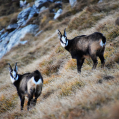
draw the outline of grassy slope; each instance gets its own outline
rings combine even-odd
[[[25,45],[19,45],[15,47],[0,60],[0,117],[12,119],[17,118],[25,118],[29,119],[34,118],[40,118],[55,119],[59,118],[66,119],[66,118],[71,119],[79,118],[84,119],[118,119],[119,117],[118,111],[119,111],[119,73],[119,37],[119,27],[115,25],[115,21],[119,14],[118,11],[119,1],[114,0],[112,1],[103,3],[98,5],[92,2],[94,0],[88,0],[93,3],[88,7],[83,3],[79,6],[82,8],[77,8],[71,9],[70,6],[64,7],[64,12],[62,16],[58,20],[54,21],[50,19],[45,19],[49,16],[46,14],[41,15],[41,22],[45,30],[42,34],[37,37],[35,37],[30,34],[26,35],[23,40],[28,40],[28,43]],[[79,75],[76,69],[76,61],[71,59],[70,54],[61,47],[58,39],[56,30],[58,27],[62,32],[65,27],[67,28],[67,34],[68,38],[72,38],[78,35],[85,34],[89,34],[98,31],[102,33],[106,36],[107,40],[106,48],[105,52],[106,64],[104,69],[100,69],[100,60],[96,70],[91,71],[92,65],[91,59],[86,59],[82,69],[82,73]],[[40,70],[44,78],[44,85],[43,89],[42,94],[38,99],[37,106],[27,113],[26,108],[26,100],[24,112],[20,112],[20,103],[15,87],[11,83],[9,78],[7,62],[9,62],[13,65],[18,62],[19,73],[22,73],[35,70],[36,69]],[[44,26],[44,22],[48,22],[46,26]]]

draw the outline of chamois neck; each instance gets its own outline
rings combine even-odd
[[[69,51],[70,48],[72,44],[72,40],[67,39],[68,41],[68,45],[64,48]]]
[[[21,79],[21,75],[17,74],[18,79],[15,81],[14,82],[13,84],[17,87],[15,88],[17,88],[19,84]]]

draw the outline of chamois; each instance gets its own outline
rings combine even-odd
[[[17,64],[16,62],[15,67],[13,70],[10,64],[8,63],[9,64],[9,68],[10,76],[12,82],[16,88],[17,90],[18,96],[20,97],[21,103],[21,110],[23,110],[23,109],[25,98],[26,95],[28,97],[27,110],[29,110],[30,104],[32,101],[35,106],[37,99],[40,95],[42,91],[43,82],[43,78],[40,72],[37,70],[31,73],[26,73],[22,75],[17,73],[18,69]],[[33,100],[34,95],[35,97]]]
[[[71,54],[72,58],[77,60],[77,70],[80,74],[81,70],[81,68],[83,64],[86,57],[89,56],[90,56],[93,61],[93,65],[92,69],[95,69],[98,63],[97,60],[97,56],[99,57],[101,61],[102,67],[104,67],[105,62],[104,55],[103,57],[106,43],[106,39],[104,35],[103,37],[103,34],[98,32],[94,32],[93,34],[88,35],[84,35],[78,36],[74,38],[69,40],[68,38],[67,40],[67,37],[65,29],[64,28],[64,32],[63,36],[59,30],[58,31],[58,36],[60,40],[61,46],[63,47]]]

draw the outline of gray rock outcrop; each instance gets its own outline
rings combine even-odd
[[[78,0],[69,0],[69,2],[72,8],[73,7],[76,5],[77,1]]]
[[[28,33],[34,34],[35,35],[37,33],[38,29],[38,25],[33,25],[31,24],[23,28],[16,29],[8,34],[8,32],[5,33],[5,35],[4,33],[0,39],[1,43],[0,41],[0,58],[1,58],[14,46],[18,44],[19,44],[21,39],[25,37],[24,36]]]

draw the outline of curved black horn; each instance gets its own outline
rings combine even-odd
[[[62,35],[59,29],[58,28],[59,34],[60,35]]]
[[[8,63],[9,67],[9,71],[12,71],[12,67],[11,67],[10,63]]]
[[[10,68],[12,68],[9,62],[8,64]]]
[[[65,27],[64,32],[64,36],[66,36],[66,30],[65,32],[66,28]]]
[[[16,61],[15,68],[14,68],[17,72],[17,63]]]

